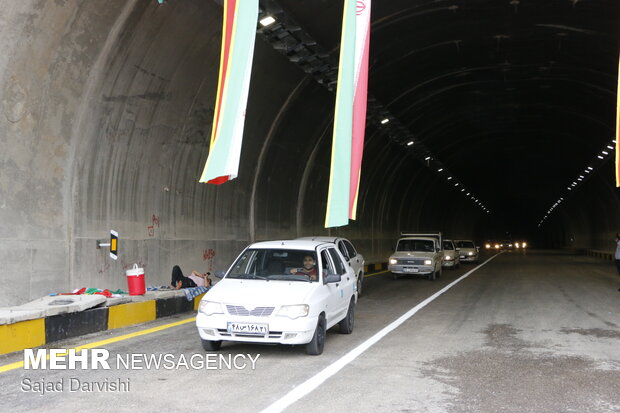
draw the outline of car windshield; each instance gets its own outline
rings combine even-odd
[[[408,239],[399,240],[397,247],[397,251],[404,251],[427,252],[434,252],[434,241],[430,240]]]
[[[248,249],[236,260],[227,274],[226,278],[231,279],[250,279],[269,280],[292,281],[315,281],[318,279],[316,267],[317,260],[315,251],[282,249]]]
[[[457,247],[460,248],[475,248],[474,243],[470,241],[457,241]]]
[[[444,241],[443,244],[443,249],[446,250],[454,250],[454,247],[452,242],[450,241]]]

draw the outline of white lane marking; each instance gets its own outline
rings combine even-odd
[[[260,412],[263,413],[269,413],[280,412],[317,388],[324,382],[388,334],[402,324],[419,311],[452,287],[461,281],[499,255],[497,254],[487,260],[412,308],[400,317],[333,363],[303,383],[297,386],[284,396]]]

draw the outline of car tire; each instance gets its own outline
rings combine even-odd
[[[360,273],[357,278],[357,283],[356,287],[357,289],[357,293],[358,297],[361,296],[362,293],[364,273]]]
[[[221,347],[222,341],[217,341],[207,340],[201,339],[202,346],[205,351],[219,351]]]
[[[326,324],[325,320],[324,315],[320,314],[315,331],[311,341],[306,345],[306,353],[309,355],[318,355],[322,354],[324,347],[326,332]]]
[[[339,330],[341,334],[352,334],[354,326],[355,310],[355,302],[354,297],[352,297],[349,305],[347,313],[345,317],[339,324]]]
[[[435,281],[436,279],[436,277],[437,271],[433,271],[429,276],[429,280],[431,281]]]

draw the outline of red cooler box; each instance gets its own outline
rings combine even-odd
[[[133,268],[126,270],[127,281],[128,285],[129,295],[143,295],[145,292],[145,285],[144,270],[143,268],[139,268],[137,264],[134,264]]]

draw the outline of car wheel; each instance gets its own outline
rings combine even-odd
[[[340,333],[345,334],[351,334],[353,330],[354,325],[355,307],[355,302],[354,297],[352,297],[349,305],[347,313],[344,319],[339,323],[339,327]]]
[[[357,288],[358,297],[361,296],[362,292],[363,282],[364,273],[360,273],[357,278],[357,284],[356,288]]]
[[[205,351],[219,351],[221,347],[222,341],[217,341],[207,340],[201,339],[202,345]]]
[[[314,334],[311,341],[306,345],[306,353],[310,355],[318,355],[322,354],[324,347],[326,332],[326,325],[324,316],[320,314]]]
[[[433,271],[429,276],[429,280],[434,281],[436,280],[436,277],[437,271]]]

